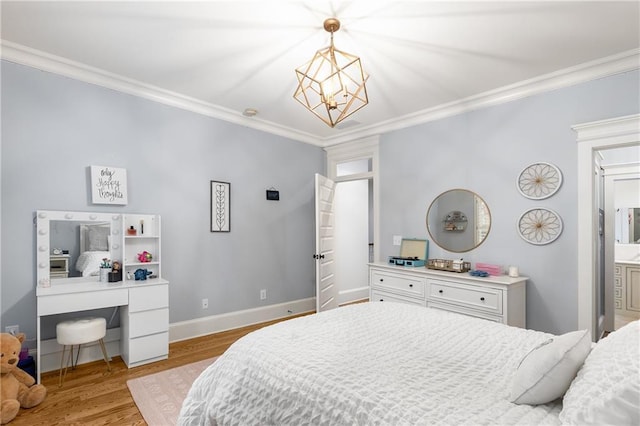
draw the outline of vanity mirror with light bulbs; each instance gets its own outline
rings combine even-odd
[[[98,281],[100,264],[103,258],[111,260],[123,260],[122,233],[123,214],[114,213],[50,211],[41,210],[36,212],[36,245],[37,249],[36,258],[36,277],[37,285],[41,287],[50,286],[52,280],[62,283],[70,283],[88,281]]]
[[[122,280],[135,279],[135,273],[140,269],[146,270],[149,278],[161,278],[160,250],[160,215],[89,212],[53,211],[40,210],[36,212],[36,271],[37,287],[49,287],[52,283],[65,284],[100,280],[99,274],[105,258],[109,266],[114,262],[119,262],[122,266]],[[147,253],[143,259],[139,256],[143,253]]]

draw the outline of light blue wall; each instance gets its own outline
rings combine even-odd
[[[2,325],[17,324],[33,339],[36,326],[34,211],[38,209],[143,213],[153,213],[162,215],[162,273],[170,282],[170,322],[175,322],[314,296],[314,230],[313,189],[314,173],[324,171],[325,153],[319,148],[45,72],[2,61],[2,164],[2,263]],[[127,168],[130,203],[126,206],[91,205],[87,169],[91,164]],[[209,185],[210,179],[231,182],[231,233],[213,233],[209,231],[210,204]],[[272,186],[280,191],[280,202],[266,201],[265,190]],[[268,290],[268,301],[259,301],[259,291],[262,287]],[[45,338],[54,336],[53,324],[45,324]],[[201,298],[209,298],[209,310],[201,310]]]
[[[576,135],[570,127],[575,124],[633,114],[640,112],[639,72],[635,71],[598,80],[386,134],[381,137],[380,154],[381,255],[385,258],[398,250],[392,246],[392,236],[423,237],[427,235],[425,217],[431,201],[443,191],[454,188],[465,188],[476,192],[487,202],[492,216],[492,226],[486,242],[477,249],[464,254],[465,260],[519,266],[521,274],[530,277],[527,289],[527,324],[529,328],[557,333],[577,328],[577,191],[577,150]],[[523,211],[534,207],[548,207],[559,213],[564,223],[564,230],[559,239],[549,245],[534,246],[521,239],[516,230],[516,223]],[[553,163],[561,169],[564,179],[561,190],[550,198],[536,202],[523,197],[516,188],[516,178],[522,169],[530,163],[540,161]],[[430,257],[457,258],[458,254],[446,252],[434,244],[430,245]]]
[[[322,149],[23,66],[2,62],[2,263],[2,325],[17,324],[31,336],[35,335],[35,276],[33,212],[38,209],[159,213],[163,221],[163,275],[170,280],[171,322],[175,322],[313,296],[313,174],[324,170],[324,155]],[[529,276],[527,314],[529,328],[559,333],[577,327],[577,180],[577,144],[573,124],[640,112],[638,72],[622,74],[382,135],[380,149],[381,257],[397,254],[391,236],[426,237],[425,217],[429,204],[439,193],[452,188],[468,188],[485,198],[494,220],[487,241],[479,248],[464,255],[466,260],[519,266],[521,274]],[[129,184],[129,205],[124,207],[94,206],[89,201],[87,166],[94,164],[127,168]],[[546,246],[533,246],[523,241],[516,232],[516,221],[525,209],[542,205],[558,212],[564,220],[564,232],[556,242]],[[563,171],[564,182],[559,192],[548,200],[532,201],[520,196],[515,185],[516,176],[526,165],[539,160],[554,163]],[[209,233],[209,181],[213,179],[232,182],[232,232],[227,234]],[[281,191],[280,202],[266,202],[264,190],[272,186]],[[460,257],[431,244],[430,257]],[[258,301],[260,288],[268,288],[268,302]],[[200,299],[209,298],[209,310],[201,310]]]

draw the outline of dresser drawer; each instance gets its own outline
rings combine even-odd
[[[622,297],[622,288],[615,288],[614,291],[614,297],[618,299],[621,299]]]
[[[168,295],[168,285],[164,284],[162,285],[156,285],[133,288],[129,289],[129,308],[130,312],[136,312],[167,307],[169,306]]]
[[[417,297],[424,298],[426,283],[426,279],[417,277],[405,276],[399,276],[378,271],[371,271],[371,287],[373,288],[413,297]]]
[[[431,301],[456,305],[494,314],[503,314],[502,308],[503,302],[502,291],[497,289],[488,288],[430,279],[428,282],[428,296]]]
[[[403,303],[417,305],[421,306],[425,306],[424,300],[418,299],[413,299],[408,297],[404,297],[397,295],[374,290],[371,293],[371,302],[390,302]]]
[[[492,315],[487,313],[480,312],[476,310],[466,309],[464,307],[451,305],[440,304],[432,302],[427,302],[427,306],[428,308],[444,310],[449,312],[453,312],[458,313],[465,315],[488,320],[495,322],[502,323],[506,323],[504,317]]]
[[[615,277],[614,278],[614,283],[615,287],[622,287],[622,278],[618,276],[617,276]]]

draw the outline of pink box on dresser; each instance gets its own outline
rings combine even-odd
[[[475,266],[475,269],[487,272],[491,275],[494,276],[498,276],[503,274],[503,271],[501,266],[484,263],[477,262]]]

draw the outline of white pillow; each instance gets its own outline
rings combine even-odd
[[[599,341],[585,361],[584,365],[571,385],[563,400],[563,408],[559,417],[563,424],[574,425],[640,425],[640,321],[634,321]]]
[[[106,227],[102,227],[92,226],[88,230],[89,251],[109,251],[108,238],[110,228]]]
[[[525,356],[518,367],[511,386],[510,401],[519,404],[527,404],[534,405],[548,403],[564,395],[589,353],[591,348],[591,338],[588,330],[581,330],[554,337],[535,348]]]

